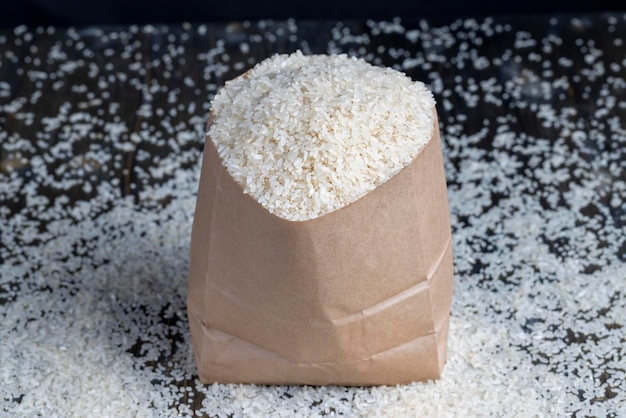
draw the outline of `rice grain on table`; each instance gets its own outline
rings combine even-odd
[[[225,167],[238,184],[264,207],[277,216],[294,221],[313,219],[348,205],[385,182],[410,163],[429,140],[433,131],[435,101],[426,86],[393,69],[374,66],[364,60],[341,55],[306,55],[298,53],[276,55],[258,64],[246,74],[227,82],[212,101],[212,123],[207,134],[215,144]]]

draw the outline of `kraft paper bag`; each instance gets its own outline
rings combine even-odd
[[[311,385],[392,385],[439,378],[445,363],[449,317],[453,288],[453,264],[447,193],[438,124],[436,116],[432,138],[412,162],[388,181],[348,206],[312,220],[288,221],[273,215],[243,191],[223,166],[211,139],[207,136],[192,232],[188,294],[188,313],[193,349],[200,379],[204,383],[302,384]]]

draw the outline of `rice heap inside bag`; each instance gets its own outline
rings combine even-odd
[[[193,349],[202,382],[321,385],[326,384],[361,385],[396,384],[439,377],[444,364],[453,281],[452,249],[446,186],[434,98],[424,84],[390,68],[382,68],[345,55],[305,55],[298,53],[270,57],[248,72],[226,83],[213,99],[192,233],[188,309]]]

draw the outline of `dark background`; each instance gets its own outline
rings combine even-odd
[[[386,19],[398,16],[404,18],[441,18],[516,14],[581,13],[599,11],[626,11],[626,0],[589,0],[585,1],[567,0],[473,0],[359,0],[316,0],[306,1],[280,0],[269,2],[249,0],[95,0],[20,0],[0,1],[0,27],[9,27],[23,24],[30,25],[52,25],[61,26],[74,25],[151,23],[200,22],[295,18],[300,19],[342,19],[357,18]]]

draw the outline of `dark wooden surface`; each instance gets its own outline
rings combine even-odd
[[[140,24],[192,22],[224,22],[267,19],[281,20],[292,18],[303,20],[342,19],[346,20],[389,19],[399,16],[406,18],[449,18],[498,16],[502,15],[574,13],[579,14],[610,11],[616,12],[625,10],[623,2],[619,0],[596,0],[592,2],[581,2],[562,0],[545,1],[529,0],[522,2],[504,2],[496,0],[478,0],[471,2],[459,0],[447,0],[439,2],[389,0],[384,2],[369,0],[345,0],[341,2],[326,0],[307,3],[278,0],[266,4],[251,0],[240,0],[228,2],[201,2],[193,0],[179,0],[175,2],[164,0],[137,0],[130,2],[115,0],[101,0],[97,2],[84,2],[76,0],[22,0],[18,2],[7,2],[0,17],[0,28],[16,26],[20,24],[65,26],[70,25],[91,25]]]
[[[594,393],[582,387],[562,388],[580,403],[563,407],[564,416],[584,416],[590,404],[605,409],[610,417],[625,412],[615,402],[624,399],[625,326],[624,313],[626,277],[626,166],[626,19],[621,13],[578,15],[547,15],[454,20],[338,21],[270,21],[215,24],[62,27],[18,27],[0,31],[0,310],[7,321],[21,300],[38,295],[61,296],[59,307],[72,305],[96,273],[116,263],[116,246],[102,252],[97,246],[132,238],[133,228],[123,223],[96,231],[111,238],[79,241],[65,252],[38,258],[32,256],[64,233],[48,225],[65,220],[69,229],[104,218],[123,202],[163,227],[178,216],[167,211],[179,198],[175,180],[184,173],[197,173],[211,98],[222,84],[274,53],[302,50],[306,53],[345,53],[360,56],[375,64],[394,67],[427,84],[435,94],[441,124],[454,234],[457,295],[452,317],[466,315],[473,306],[462,295],[479,295],[473,308],[529,336],[542,327],[561,354],[532,339],[503,341],[554,375],[591,374],[599,388]],[[114,322],[145,325],[144,316],[151,317],[149,336],[111,326],[105,330],[120,338],[120,352],[132,355],[134,369],[158,370],[162,377],[151,382],[154,388],[187,388],[183,396],[171,401],[170,410],[200,410],[212,393],[198,385],[193,374],[180,372],[181,352],[189,352],[184,292],[175,291],[154,307],[154,293],[172,290],[155,280],[155,285],[134,284],[137,297],[120,298],[124,291],[100,287],[98,292],[117,294]],[[542,285],[554,290],[587,277],[594,290],[607,294],[605,303],[579,310],[562,303],[536,302],[548,313],[531,315],[506,298],[524,289],[528,298],[542,301]],[[5,336],[30,340],[26,325],[63,315],[63,308],[42,308],[41,316],[27,317]],[[3,402],[4,411],[13,411],[28,395],[28,387],[12,387]],[[611,363],[598,361],[589,346],[606,340],[616,356]],[[181,270],[170,272],[184,289],[185,262]],[[579,357],[562,354],[575,345],[582,351]],[[48,275],[51,263],[58,264],[62,276]],[[187,213],[180,228],[187,232],[192,213]],[[186,259],[184,236],[177,256]],[[592,331],[574,323],[593,324]]]

